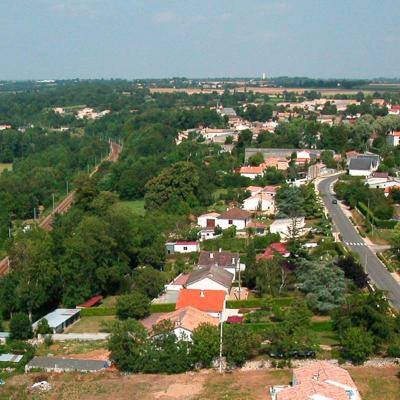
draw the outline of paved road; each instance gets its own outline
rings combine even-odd
[[[387,297],[390,301],[393,307],[400,312],[400,286],[377,257],[365,244],[361,236],[341,209],[339,204],[331,204],[334,197],[332,193],[331,186],[338,176],[331,176],[320,181],[318,185],[318,189],[324,202],[329,214],[333,220],[334,226],[336,231],[340,232],[343,243],[353,251],[359,254],[363,266],[366,266],[366,270],[375,286],[380,289],[385,291]]]

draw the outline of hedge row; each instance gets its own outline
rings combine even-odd
[[[174,303],[168,303],[166,304],[152,304],[150,307],[150,309],[151,313],[168,312],[170,312],[175,311],[176,307],[176,304]]]
[[[363,202],[359,202],[357,208],[358,206],[359,211],[367,218],[369,222],[375,225],[376,227],[386,229],[392,229],[396,226],[397,222],[398,221],[390,220],[382,220],[376,217],[375,216],[369,208]]]
[[[104,316],[112,316],[116,315],[116,307],[95,307],[93,308],[85,308],[81,309],[81,317]],[[176,306],[175,303],[169,303],[167,304],[151,304],[150,308],[150,312],[153,313],[168,312],[175,311]]]
[[[258,323],[245,323],[241,325],[254,332],[263,332],[277,325],[282,324],[282,322],[262,322]],[[311,323],[311,327],[312,331],[317,332],[329,332],[333,331],[333,325],[332,321],[312,321]]]
[[[227,300],[226,307],[231,309],[244,308],[248,308],[269,307],[276,306],[287,307],[293,304],[295,299],[290,297],[284,297],[280,298],[256,298],[245,300]]]

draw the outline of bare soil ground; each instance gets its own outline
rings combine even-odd
[[[19,375],[12,378],[0,389],[0,400],[6,399],[13,400],[37,399],[46,400],[107,400],[111,399],[126,400],[220,400],[224,399],[235,400],[264,400],[269,398],[269,386],[276,384],[289,384],[291,375],[291,370],[258,370],[254,371],[236,371],[230,374],[220,374],[214,371],[204,371],[170,376],[166,375],[124,375],[117,372],[107,372],[92,374],[39,374]],[[400,380],[398,376],[400,369],[391,367],[379,368],[354,367],[349,369],[361,393],[363,400],[398,400],[400,391]],[[48,393],[30,393],[27,389],[38,375],[46,378],[54,388]]]

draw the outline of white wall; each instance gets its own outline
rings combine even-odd
[[[219,224],[217,222],[217,217],[207,216],[209,217],[203,216],[205,217],[202,216],[198,217],[197,223],[200,227],[205,228],[207,228],[207,220],[215,220],[215,225]]]
[[[254,198],[248,198],[244,200],[243,205],[243,209],[247,211],[257,211],[260,201],[260,199],[256,197]],[[261,210],[259,211],[268,211],[272,213],[274,212],[273,202],[268,201],[262,198],[261,203]]]
[[[183,339],[191,342],[192,340],[192,332],[184,328],[180,327],[176,328],[175,327],[174,332],[175,336],[179,339]]]
[[[197,243],[196,245],[192,244],[189,245],[185,244],[186,245],[180,244],[176,244],[175,243],[174,248],[175,253],[185,253],[198,252],[199,250],[199,246]]]
[[[349,169],[349,175],[352,176],[368,176],[370,175],[372,171],[359,170]]]
[[[201,280],[190,284],[185,286],[189,289],[212,290],[224,290],[227,294],[229,289],[215,281],[214,281],[209,278],[205,278]]]
[[[246,221],[244,220],[232,220],[232,224],[229,224],[229,220],[227,219],[218,219],[217,221],[217,225],[219,225],[222,229],[226,229],[234,225],[235,225],[237,230],[245,229],[246,227]]]
[[[258,176],[262,176],[262,174],[256,174],[244,173],[239,174],[243,177],[248,177],[246,178],[254,179]]]

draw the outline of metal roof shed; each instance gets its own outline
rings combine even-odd
[[[40,321],[45,318],[47,320],[50,327],[54,333],[59,333],[63,332],[65,328],[69,326],[80,318],[80,309],[64,309],[60,308],[53,311],[53,312],[49,313],[37,321],[32,325],[34,331],[36,330]]]

